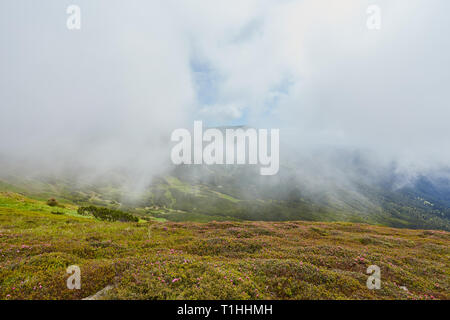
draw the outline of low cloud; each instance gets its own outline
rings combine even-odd
[[[192,126],[192,120],[205,120],[206,124],[221,125],[240,123],[266,128],[281,128],[281,137],[294,154],[305,156],[316,149],[330,150],[336,148],[367,151],[382,164],[395,163],[406,176],[446,167],[450,164],[449,95],[450,72],[449,3],[444,0],[315,1],[311,0],[287,1],[150,1],[77,1],[82,13],[81,31],[68,31],[65,24],[68,1],[5,1],[0,3],[0,152],[2,159],[41,171],[67,167],[90,168],[91,172],[104,173],[117,168],[126,168],[143,181],[167,167],[170,151],[170,132],[176,128]],[[382,10],[382,30],[376,31],[366,29],[367,6],[377,4]]]

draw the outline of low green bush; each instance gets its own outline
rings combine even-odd
[[[89,207],[79,207],[77,211],[79,215],[85,215],[83,216],[91,215],[98,219],[105,221],[110,221],[133,222],[138,222],[139,220],[138,218],[128,213],[117,210],[110,209],[103,207],[87,206]]]

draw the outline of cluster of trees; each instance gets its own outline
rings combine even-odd
[[[78,214],[83,215],[91,215],[98,219],[106,221],[111,221],[132,222],[138,222],[139,220],[138,218],[128,213],[117,210],[110,209],[103,207],[90,206],[86,207],[78,207]]]

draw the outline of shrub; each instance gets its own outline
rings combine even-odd
[[[51,199],[47,200],[47,205],[52,207],[57,206],[58,206],[58,203],[56,199],[54,198],[49,198]]]
[[[87,206],[89,207],[79,207],[77,211],[79,215],[91,215],[98,219],[106,221],[118,221],[125,222],[129,221],[134,222],[138,222],[139,220],[138,218],[128,213],[118,210],[114,210],[103,207]]]

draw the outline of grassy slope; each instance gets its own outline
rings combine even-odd
[[[15,193],[0,193],[0,299],[79,299],[93,294],[110,284],[115,286],[106,297],[124,299],[339,299],[450,299],[449,255],[450,233],[442,231],[408,230],[348,223],[290,222],[237,222],[183,223],[166,222],[126,223],[109,223],[78,216],[74,206],[56,209],[46,206],[43,202],[29,199]],[[381,267],[382,290],[367,290],[365,270],[370,263]],[[82,290],[69,290],[66,286],[66,268],[74,264],[81,266]],[[61,211],[64,215],[54,215],[51,211]],[[406,286],[409,291],[402,290],[399,286]]]
[[[407,195],[387,189],[374,188],[363,185],[359,187],[361,194],[342,189],[338,194],[322,194],[323,199],[311,200],[302,196],[300,189],[293,193],[292,185],[287,184],[256,184],[240,185],[239,179],[225,171],[223,178],[219,172],[212,172],[212,178],[217,178],[218,182],[204,181],[192,178],[169,176],[155,178],[152,185],[139,194],[134,194],[121,188],[120,181],[114,183],[99,179],[96,184],[76,185],[71,179],[39,178],[26,179],[17,177],[10,177],[5,180],[0,180],[0,190],[19,192],[40,201],[55,196],[58,200],[81,205],[95,205],[130,211],[141,216],[178,222],[185,221],[205,222],[212,221],[248,220],[261,221],[285,221],[294,220],[317,221],[345,221],[357,223],[379,224],[398,228],[450,230],[449,209],[442,202],[430,203],[424,199],[434,202],[433,198],[425,195],[423,199],[416,199],[413,193]]]

